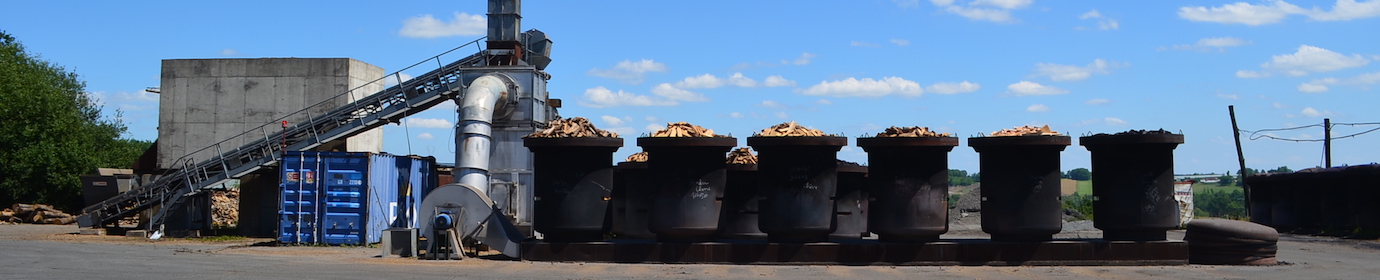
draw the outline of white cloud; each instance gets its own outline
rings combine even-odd
[[[436,138],[432,135],[433,134],[428,133],[421,133],[417,135],[417,138],[421,140],[432,140]]]
[[[410,80],[414,78],[414,77],[408,74],[404,73],[396,73],[396,75],[390,75],[383,78],[385,87],[391,87]]]
[[[1087,79],[1093,74],[1110,74],[1113,69],[1125,67],[1130,64],[1117,62],[1111,62],[1101,59],[1096,59],[1085,67],[1047,63],[1037,63],[1036,68],[1036,76],[1047,76],[1054,81],[1079,81]]]
[[[645,78],[647,72],[666,72],[668,69],[665,64],[648,59],[643,59],[636,62],[629,60],[625,60],[616,64],[612,69],[592,69],[587,72],[587,75],[615,79],[628,84],[634,84],[641,83]]]
[[[812,59],[818,55],[807,52],[803,52],[800,56],[793,60],[788,62],[783,60],[782,63],[783,64],[806,65],[812,62]]]
[[[453,21],[447,23],[435,18],[430,14],[426,14],[419,16],[408,18],[403,21],[403,27],[397,32],[400,36],[412,38],[424,38],[429,39],[434,38],[456,36],[469,36],[486,34],[487,30],[487,19],[482,15],[472,15],[460,12],[455,12]]]
[[[1309,83],[1303,83],[1305,84],[1300,84],[1297,88],[1298,91],[1308,93],[1319,93],[1328,91],[1330,89],[1326,85]]]
[[[1110,102],[1110,100],[1101,98],[1097,98],[1095,99],[1091,99],[1084,102],[1085,104],[1090,105],[1100,105],[1105,104]]]
[[[979,20],[990,21],[1000,23],[1008,23],[1016,21],[1010,16],[1010,10],[996,9],[972,8],[959,6],[945,6],[945,11],[973,20]]]
[[[757,106],[766,108],[777,109],[788,109],[788,106],[772,100],[764,100],[764,101],[756,105]]]
[[[1017,96],[1055,95],[1068,93],[1068,91],[1066,90],[1050,86],[1046,86],[1036,83],[1028,81],[1022,81],[1007,86],[1008,92]]]
[[[969,4],[975,6],[979,5],[983,5],[996,7],[1004,9],[1019,9],[1028,6],[1034,2],[1034,0],[975,0]]]
[[[661,130],[665,128],[665,126],[657,123],[653,123],[646,125],[643,129],[648,132],[653,132]]]
[[[858,47],[880,47],[880,45],[874,43],[862,41],[851,41],[849,46]]]
[[[1240,70],[1236,72],[1235,76],[1239,78],[1260,78],[1269,77],[1272,75],[1269,73],[1260,72],[1245,70]]]
[[[904,96],[920,96],[923,92],[922,87],[916,82],[893,76],[875,80],[871,78],[864,78],[860,80],[852,77],[843,80],[833,81],[824,81],[800,92],[807,95],[819,95],[839,97],[880,97],[894,94]]]
[[[1301,45],[1296,53],[1272,56],[1272,61],[1262,64],[1262,68],[1274,70],[1292,76],[1301,76],[1306,75],[1310,72],[1325,72],[1348,68],[1364,66],[1370,61],[1358,54],[1349,57],[1342,54],[1321,48],[1307,45]]]
[[[1238,2],[1217,7],[1181,7],[1178,14],[1182,18],[1194,21],[1216,22],[1226,24],[1260,25],[1278,23],[1290,15],[1302,15],[1317,21],[1339,21],[1375,17],[1380,16],[1380,1],[1373,0],[1364,2],[1358,2],[1354,0],[1337,0],[1329,12],[1316,7],[1305,9],[1281,0],[1264,1],[1257,5],[1244,2]]]
[[[735,85],[735,86],[748,88],[755,87],[757,83],[755,80],[746,77],[741,73],[735,73],[727,79],[728,84]]]
[[[407,118],[405,122],[408,127],[424,128],[447,129],[453,128],[454,124],[448,120],[444,119],[418,118]]]
[[[788,80],[779,75],[772,75],[774,76],[769,76],[765,79],[763,84],[767,87],[776,87],[795,86],[798,84],[792,80]]]
[[[1018,21],[1010,16],[1010,10],[1026,8],[1033,3],[1033,0],[974,0],[967,3],[967,5],[956,4],[954,0],[930,0],[932,4],[946,12],[961,16],[973,20],[989,21],[1000,23],[1012,23]]]
[[[701,94],[682,89],[677,88],[667,83],[662,83],[652,89],[653,94],[664,98],[673,101],[698,102],[706,102],[711,100]]]
[[[898,46],[907,46],[911,44],[909,40],[893,38],[894,39],[890,39],[890,42]]]
[[[1190,45],[1176,45],[1172,46],[1173,49],[1178,50],[1208,51],[1214,49],[1220,52],[1224,52],[1226,48],[1250,44],[1254,43],[1240,38],[1230,37],[1212,37],[1210,38],[1204,38],[1199,40],[1195,43]]]
[[[680,104],[676,101],[625,92],[621,90],[614,92],[603,87],[598,87],[585,90],[584,100],[577,101],[579,105],[588,107],[597,108],[628,106],[675,106]]]
[[[237,56],[243,54],[238,51],[233,49],[227,48],[226,48],[222,50],[218,53],[222,56]]]
[[[779,119],[789,119],[789,115],[787,113],[783,112],[777,112],[773,115]]]
[[[601,118],[604,122],[610,126],[621,126],[626,123],[624,120],[617,117],[606,115],[602,116],[601,117]]]
[[[1094,9],[1090,11],[1083,14],[1079,17],[1080,19],[1101,18],[1102,16],[1098,10]]]
[[[833,103],[832,101],[825,99],[820,99],[816,101],[815,104],[820,105],[832,105]]]
[[[1119,29],[1119,22],[1114,19],[1104,17],[1099,11],[1094,9],[1079,16],[1079,19],[1087,20],[1088,19],[1096,19],[1099,26],[1098,29],[1101,30],[1115,30]]]
[[[1124,126],[1128,124],[1128,123],[1118,118],[1108,117],[1104,119],[1105,124],[1113,126]]]
[[[689,89],[708,88],[715,88],[723,86],[723,81],[715,76],[708,73],[697,76],[683,78],[683,80],[676,83],[676,87]]]
[[[926,87],[926,91],[942,94],[953,94],[974,92],[980,89],[982,85],[966,81],[958,83],[936,83]]]
[[[644,119],[645,121],[654,123],[659,122],[660,122],[660,119],[658,117],[652,116],[648,116],[644,117]]]
[[[1275,102],[1272,104],[1273,108],[1280,109],[1284,109],[1290,107],[1287,105],[1279,102]]]
[[[1047,112],[1051,109],[1047,106],[1042,104],[1034,104],[1029,106],[1025,109],[1029,112]]]
[[[744,115],[738,112],[733,112],[729,114],[729,117],[734,118],[742,118],[743,116]]]
[[[1325,116],[1330,116],[1334,114],[1329,111],[1324,110],[1320,111],[1311,107],[1307,107],[1303,109],[1300,112],[1303,116],[1313,118]]]

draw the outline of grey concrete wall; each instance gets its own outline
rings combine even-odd
[[[308,110],[312,116],[321,115],[335,108],[384,89],[381,81],[373,82],[385,74],[382,68],[348,58],[263,58],[259,59],[175,59],[162,61],[158,168],[179,168],[174,161],[191,153],[194,160],[201,161],[215,156],[214,148],[199,152],[195,151],[220,143],[221,151],[227,151],[264,137],[264,133],[281,133],[281,127],[275,121],[284,118],[291,123],[305,122],[307,114],[292,114],[319,102],[325,102]],[[382,127],[347,139],[342,143],[332,143],[322,146],[328,150],[333,149],[357,152],[378,152],[382,150]]]

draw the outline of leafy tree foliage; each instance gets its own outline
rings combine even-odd
[[[948,175],[949,173],[949,184],[955,186],[964,186],[971,185],[977,181],[978,174],[976,173],[969,175],[967,171],[963,170],[954,169],[950,169]]]
[[[1085,218],[1090,220],[1094,218],[1093,201],[1091,194],[1073,194],[1062,198],[1064,209],[1071,209],[1076,210],[1085,216]]]
[[[1091,180],[1092,173],[1089,169],[1085,168],[1076,168],[1067,172],[1065,178],[1081,181]]]
[[[0,127],[0,205],[9,205],[17,202],[50,204],[70,212],[82,206],[79,175],[89,173],[98,167],[128,168],[149,143],[145,141],[118,139],[127,129],[118,117],[111,119],[101,117],[101,107],[85,91],[85,84],[76,74],[27,52],[13,36],[0,30],[0,120],[5,121]]]
[[[1207,190],[1206,191],[1195,193],[1194,200],[1195,216],[1202,217],[1215,217],[1237,219],[1245,217],[1246,213],[1244,201],[1245,196],[1242,190],[1221,191]]]

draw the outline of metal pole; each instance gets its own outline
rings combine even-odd
[[[1240,132],[1234,111],[1234,105],[1229,105],[1228,108],[1232,126],[1239,166],[1238,176],[1243,187],[1244,201],[1247,217],[1251,216],[1250,210],[1251,200],[1251,187],[1243,181],[1246,175],[1246,167],[1240,137]]]
[[[1324,128],[1325,140],[1324,138],[1325,166],[1327,169],[1332,167],[1331,138],[1331,127],[1330,118],[1324,118]]]

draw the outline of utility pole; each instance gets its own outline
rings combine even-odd
[[[1247,217],[1251,217],[1251,189],[1249,185],[1244,182],[1246,171],[1245,161],[1242,149],[1239,130],[1234,111],[1234,105],[1229,105],[1228,108],[1232,126],[1233,134],[1235,141],[1235,145],[1237,153],[1239,166],[1238,176],[1243,188]]]
[[[1325,168],[1332,168],[1331,137],[1331,127],[1330,118],[1325,118],[1324,121],[1324,136]]]

